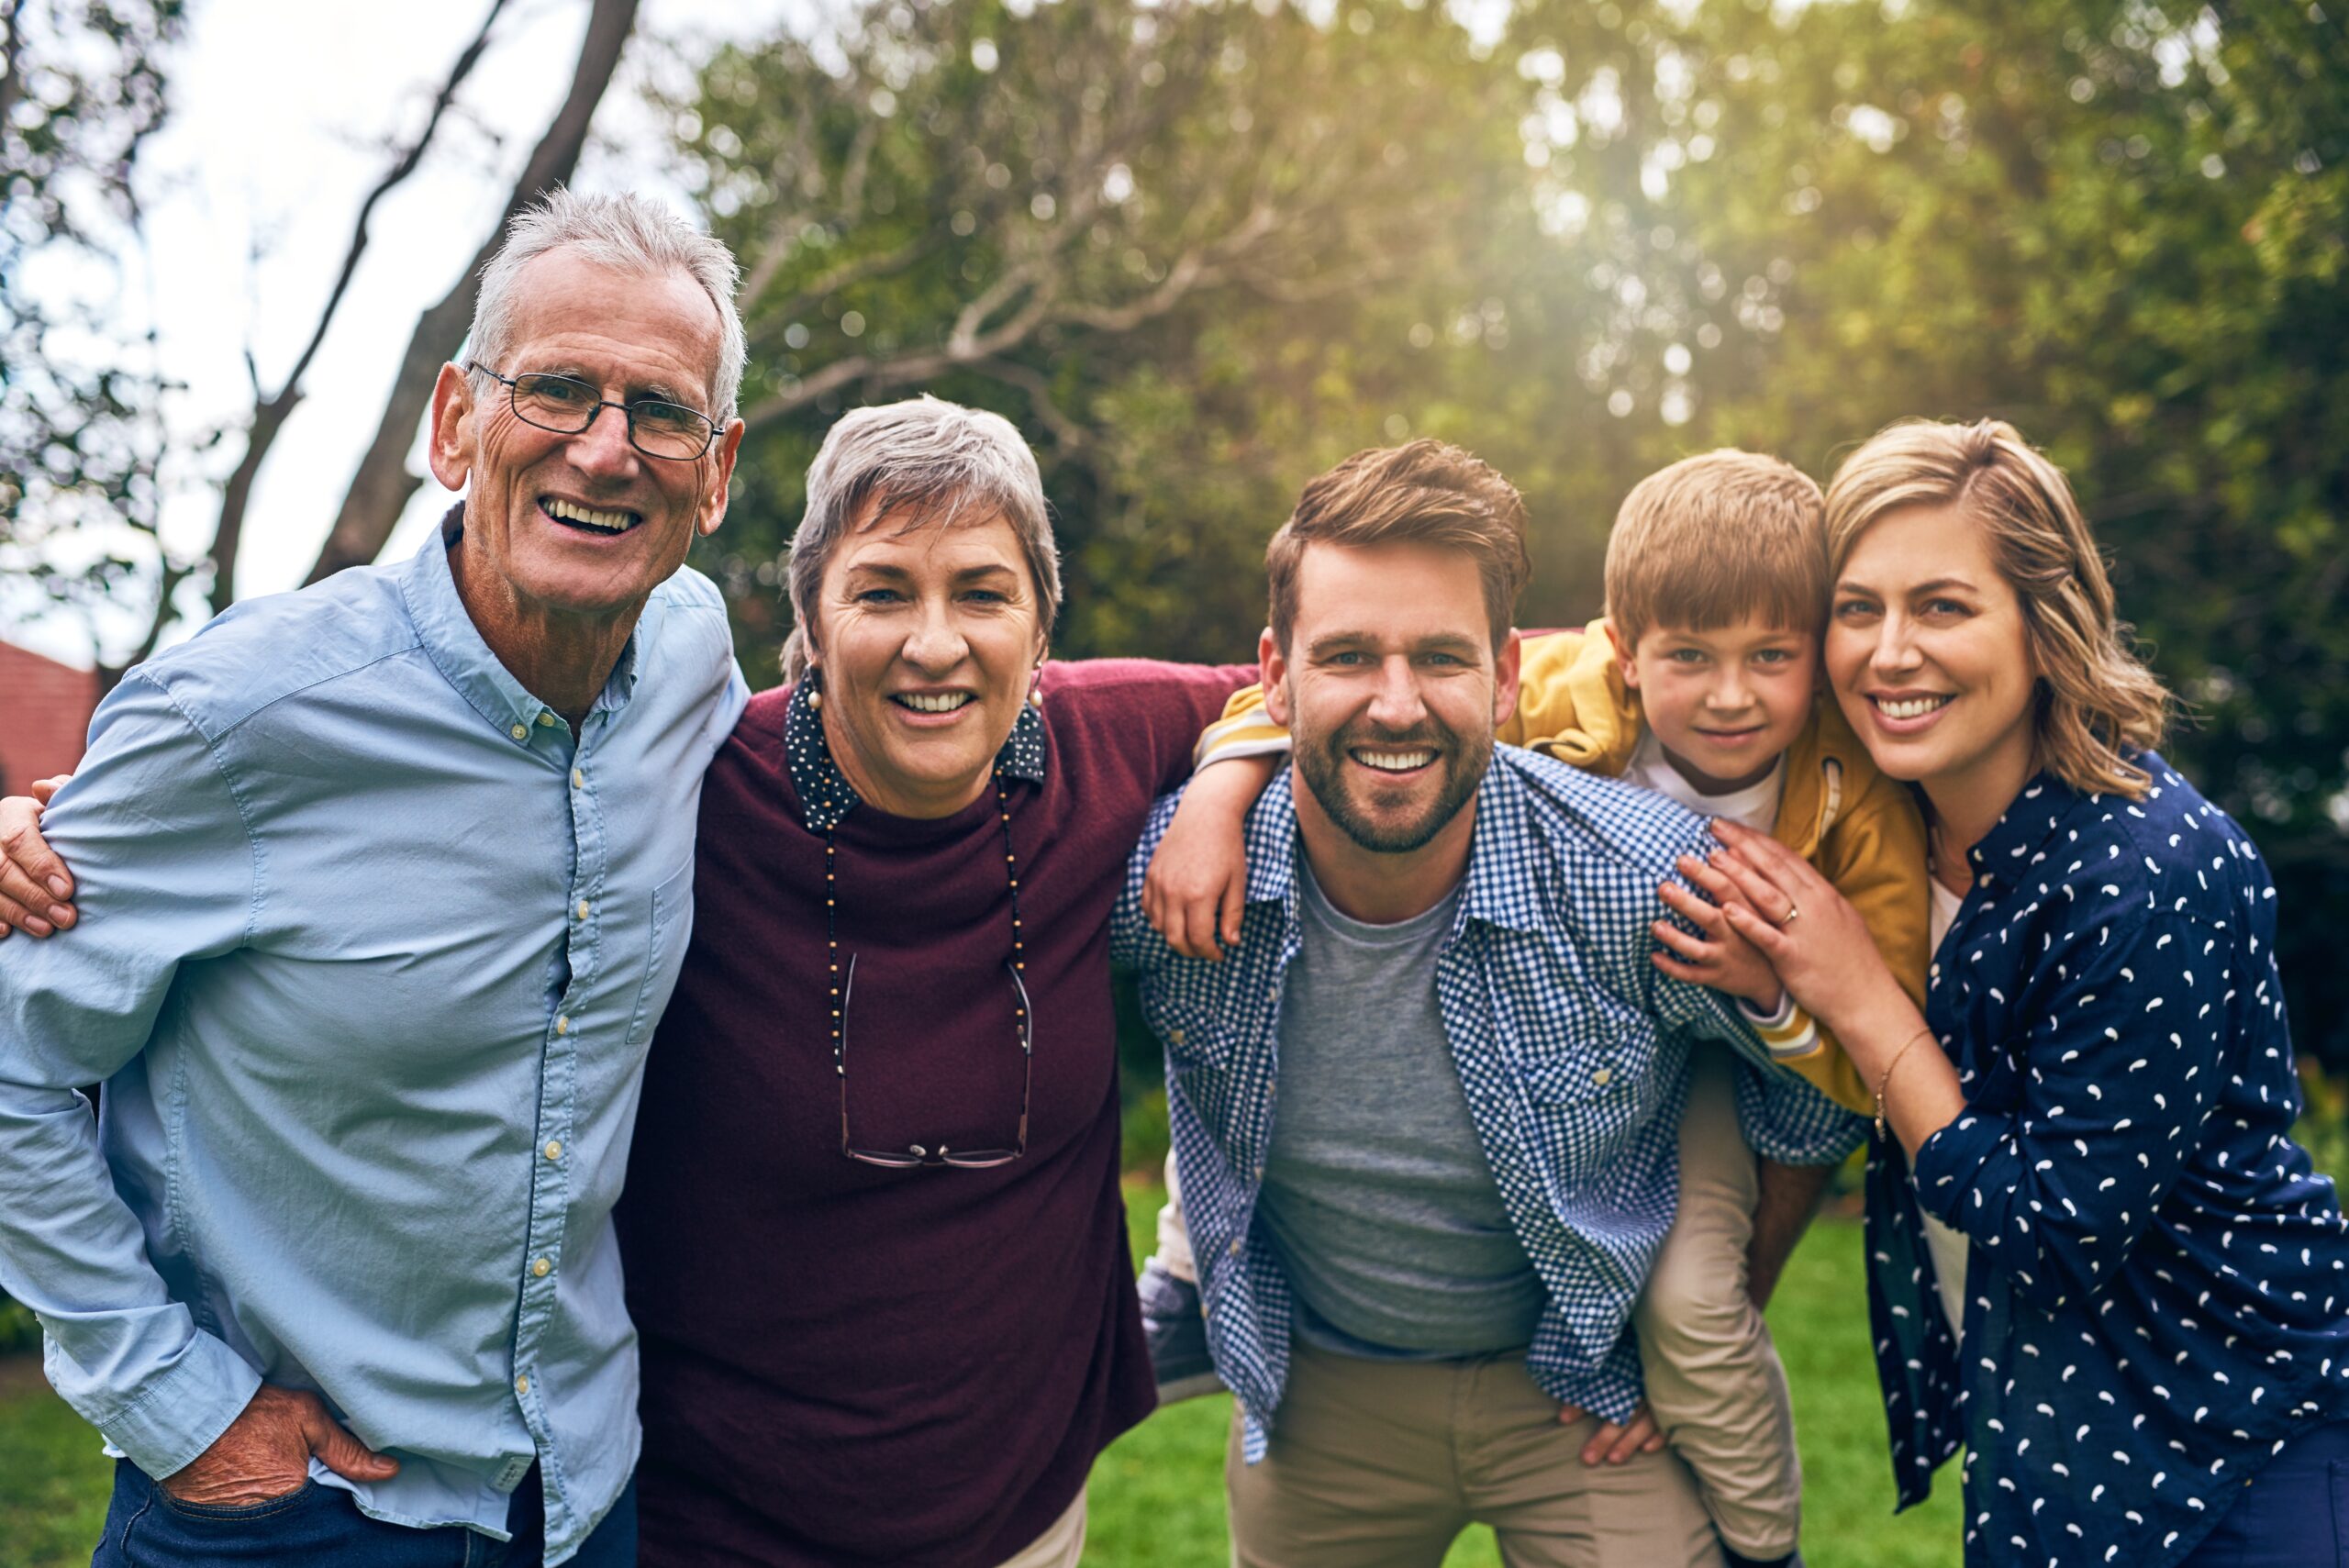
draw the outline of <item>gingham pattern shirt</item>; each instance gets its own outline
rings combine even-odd
[[[1469,1109],[1511,1223],[1549,1297],[1527,1355],[1531,1375],[1558,1400],[1623,1420],[1642,1396],[1638,1353],[1626,1322],[1676,1208],[1678,1128],[1694,1041],[1720,1039],[1753,1064],[1739,1077],[1740,1120],[1757,1152],[1787,1163],[1831,1163],[1858,1144],[1866,1124],[1780,1068],[1722,995],[1664,977],[1651,962],[1660,882],[1675,878],[1675,857],[1713,848],[1701,819],[1657,796],[1512,747],[1498,747],[1478,793],[1474,843],[1452,934],[1436,964],[1439,1004]],[[1286,1384],[1295,1298],[1253,1215],[1272,1133],[1283,978],[1301,947],[1292,775],[1284,772],[1264,794],[1247,822],[1248,882],[1241,942],[1219,964],[1181,958],[1163,943],[1140,911],[1143,877],[1178,797],[1160,801],[1138,845],[1111,927],[1112,959],[1139,972],[1145,1017],[1166,1048],[1173,1137],[1215,1362],[1245,1412],[1245,1458],[1260,1460]]]

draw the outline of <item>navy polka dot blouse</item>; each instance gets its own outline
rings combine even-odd
[[[1966,1563],[2170,1565],[2188,1554],[2264,1462],[2295,1433],[2349,1415],[2349,1235],[2332,1187],[2289,1135],[2300,1106],[2273,943],[2276,892],[2251,840],[2155,755],[2135,757],[2154,782],[2144,799],[2081,794],[2042,773],[1970,855],[1975,883],[1934,957],[1926,1017],[1960,1073],[1969,1108],[1920,1148],[1912,1182],[1896,1144],[1873,1149],[1867,1179],[1871,1316],[1902,1507],[1927,1496],[1932,1470],[1963,1444]],[[1919,1205],[1968,1239],[1962,1343],[1953,1341],[1917,1213]]]

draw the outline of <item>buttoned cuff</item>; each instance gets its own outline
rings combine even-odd
[[[193,1336],[184,1355],[144,1382],[134,1399],[112,1412],[82,1408],[80,1412],[150,1479],[161,1481],[184,1467],[208,1449],[243,1411],[262,1385],[261,1375],[216,1336],[199,1331]]]

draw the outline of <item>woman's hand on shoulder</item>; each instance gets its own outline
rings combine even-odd
[[[1727,883],[1735,895],[1721,903],[1727,925],[1759,952],[1800,1006],[1839,1037],[1854,1031],[1885,989],[1899,993],[1898,983],[1882,959],[1859,912],[1821,873],[1774,838],[1731,822],[1717,819],[1712,829],[1725,846],[1710,857],[1708,869]]]
[[[1650,957],[1658,971],[1685,983],[1705,985],[1744,1001],[1763,1016],[1775,1014],[1784,1003],[1785,988],[1767,959],[1727,920],[1726,906],[1743,901],[1736,885],[1722,873],[1694,856],[1683,855],[1676,862],[1679,870],[1700,892],[1695,893],[1670,882],[1658,886],[1662,902],[1687,925],[1662,918],[1652,923],[1652,930],[1661,948]]]
[[[1255,757],[1209,764],[1193,778],[1152,859],[1142,894],[1142,912],[1172,949],[1181,956],[1214,962],[1240,940],[1246,886],[1245,817],[1281,762],[1277,757]]]
[[[39,939],[72,926],[78,917],[70,901],[73,889],[72,875],[38,830],[45,806],[70,775],[60,775],[32,783],[30,795],[0,798],[0,940],[16,929]]]

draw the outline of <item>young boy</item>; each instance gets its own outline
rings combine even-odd
[[[1624,501],[1604,566],[1608,617],[1581,632],[1536,633],[1523,639],[1520,712],[1498,738],[1659,792],[1697,812],[1768,831],[1815,864],[1858,907],[1888,962],[1920,1000],[1928,955],[1924,834],[1909,792],[1877,773],[1816,674],[1828,591],[1821,493],[1809,478],[1776,458],[1722,450],[1677,462],[1642,482]],[[1759,1310],[1809,1215],[1824,1175],[1755,1160],[1739,1129],[1731,1057],[1715,1050],[1696,1062],[1681,1131],[1679,1210],[1635,1315],[1650,1408],[1663,1432],[1695,1473],[1731,1564],[1793,1561],[1798,1538],[1799,1470],[1782,1371]],[[1168,1205],[1159,1218],[1160,1251],[1146,1266],[1141,1296],[1164,1400],[1214,1387],[1171,1157]],[[1871,1113],[1873,1096],[1841,1050],[1789,1003],[1776,1018],[1751,1019],[1776,1060],[1852,1110]],[[1150,876],[1163,880],[1159,904],[1184,906],[1174,884],[1203,890],[1237,859],[1239,823],[1197,791],[1204,806],[1195,824],[1178,815]],[[1255,691],[1241,693],[1200,744],[1200,765],[1285,750],[1286,734],[1265,720]],[[1699,982],[1707,973],[1667,950],[1659,967]],[[1656,935],[1670,951],[1686,939],[1660,919]]]

